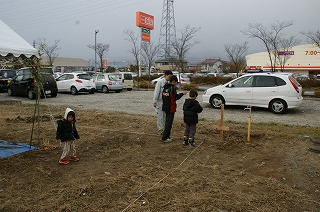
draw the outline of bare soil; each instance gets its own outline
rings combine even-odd
[[[225,123],[231,129],[225,133],[222,141],[218,130],[213,129],[219,122],[201,120],[197,127],[196,142],[198,146],[194,148],[182,145],[182,136],[184,125],[181,118],[176,117],[172,131],[173,142],[163,144],[155,133],[156,117],[139,115],[74,108],[77,116],[77,126],[81,139],[76,141],[79,161],[65,166],[57,164],[61,153],[60,145],[55,139],[55,121],[63,116],[65,107],[53,107],[43,106],[41,110],[40,137],[41,146],[35,150],[0,159],[0,211],[149,211],[188,211],[192,212],[219,211],[320,211],[320,179],[319,154],[306,150],[313,144],[303,139],[303,135],[319,136],[319,128],[307,127],[295,127],[277,124],[252,124],[251,142],[247,142],[247,124],[232,122]],[[0,139],[10,141],[29,143],[33,120],[34,106],[23,104],[21,105],[0,105]],[[36,123],[31,145],[38,145],[38,128]]]

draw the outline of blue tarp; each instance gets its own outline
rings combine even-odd
[[[8,157],[23,152],[35,149],[37,147],[31,146],[31,148],[30,149],[30,145],[22,143],[14,142],[10,142],[2,140],[0,140],[0,158]]]

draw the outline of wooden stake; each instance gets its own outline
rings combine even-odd
[[[229,127],[225,126],[224,123],[224,104],[222,104],[221,107],[221,117],[219,126],[215,126],[215,130],[216,129],[220,131],[220,139],[223,140],[224,136],[224,131],[229,131]]]

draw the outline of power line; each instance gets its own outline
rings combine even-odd
[[[82,18],[87,16],[91,16],[97,14],[101,14],[99,13],[123,8],[138,4],[142,4],[143,3],[152,0],[143,0],[138,2],[132,3],[128,3],[133,1],[131,0],[125,0],[121,1],[113,0],[114,1],[105,2],[100,4],[96,4],[89,7],[83,8],[79,8],[76,10],[71,11],[73,12],[64,12],[64,10],[69,10],[72,6],[59,10],[59,8],[55,9],[54,11],[60,11],[60,14],[57,12],[55,19],[50,16],[43,17],[43,16],[36,21],[30,21],[30,17],[26,18],[21,17],[25,20],[24,21],[20,21],[18,25],[11,24],[12,25],[16,26],[13,28],[18,29],[24,29],[29,28],[33,26],[45,25],[57,23],[64,22],[71,19],[78,18]],[[106,9],[106,7],[110,7],[112,6],[114,7]],[[50,12],[52,13],[48,13],[49,15],[55,12]],[[36,18],[36,16],[31,16],[32,19],[32,17]],[[9,22],[9,26],[10,25],[10,21],[9,20],[7,23]],[[63,12],[62,14],[61,12],[62,10]]]

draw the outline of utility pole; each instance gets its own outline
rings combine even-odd
[[[100,30],[95,30],[95,67],[94,65],[95,69],[94,71],[98,70],[97,69],[96,64],[96,54],[97,56],[96,52],[96,48],[97,50],[96,45],[96,40],[97,34],[99,31]]]

